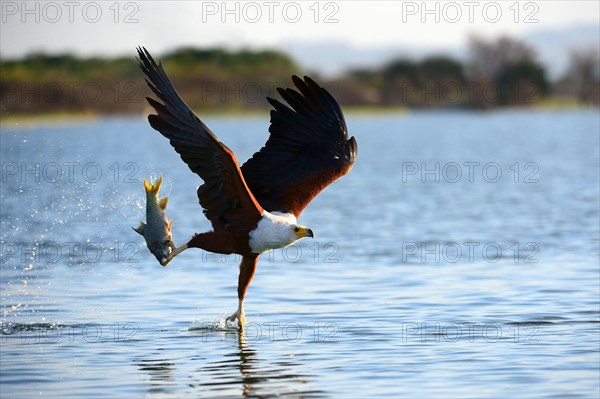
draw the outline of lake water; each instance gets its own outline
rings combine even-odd
[[[163,193],[170,195],[168,214],[174,221],[173,236],[177,244],[210,227],[197,204],[195,190],[200,178],[190,172],[164,138],[150,128],[143,118],[106,119],[68,124],[21,127],[4,123],[1,136],[1,387],[1,398],[67,398],[296,397],[393,398],[508,397],[599,398],[599,287],[599,112],[510,110],[485,113],[426,112],[397,115],[348,116],[348,124],[359,145],[359,157],[351,173],[325,190],[306,210],[299,221],[313,229],[316,238],[263,257],[246,299],[248,330],[243,337],[222,322],[236,308],[237,258],[189,250],[163,269],[131,228],[145,218],[142,178],[164,176]],[[244,161],[265,142],[268,118],[212,117],[205,121]]]

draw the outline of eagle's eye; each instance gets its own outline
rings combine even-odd
[[[299,232],[300,230],[299,226],[298,228],[297,226],[294,230],[295,232]]]

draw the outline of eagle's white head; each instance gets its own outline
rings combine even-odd
[[[249,243],[252,252],[260,254],[275,249],[284,248],[305,237],[314,237],[312,230],[308,227],[297,224],[294,215],[288,213],[270,212],[264,211],[261,219],[254,230],[249,233],[250,238]]]

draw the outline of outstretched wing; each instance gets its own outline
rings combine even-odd
[[[146,82],[162,103],[150,98],[146,98],[158,114],[147,117],[151,126],[169,139],[171,144],[191,170],[200,176],[205,181],[198,189],[199,200],[206,216],[211,222],[214,230],[247,231],[261,218],[263,210],[250,192],[242,175],[235,156],[188,107],[179,96],[163,69],[161,63],[157,65],[147,50],[143,47],[138,49],[140,67],[147,77]]]
[[[357,145],[354,137],[349,139],[346,124],[341,109],[332,95],[308,77],[301,78],[293,76],[293,82],[299,91],[278,88],[278,92],[291,108],[272,98],[267,99],[274,108],[271,112],[270,136],[264,147],[246,162],[241,169],[249,188],[262,207],[270,211],[291,212],[297,217],[313,198],[327,186],[348,172],[351,168],[357,156]]]

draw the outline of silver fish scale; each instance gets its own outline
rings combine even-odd
[[[146,211],[146,227],[144,232],[144,236],[149,244],[163,242],[169,239],[169,232],[167,227],[168,221],[165,211],[159,207],[156,196],[149,196]]]

